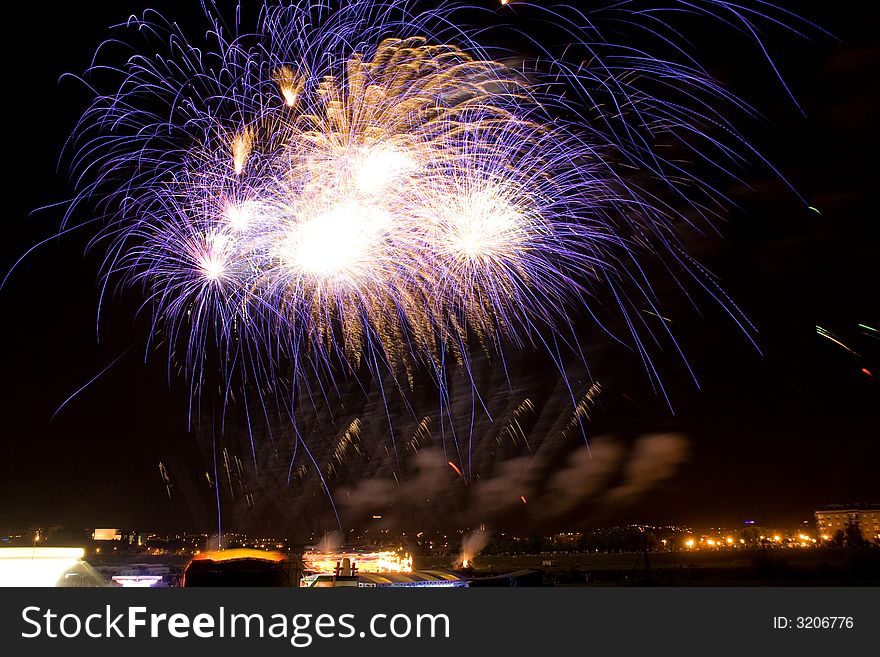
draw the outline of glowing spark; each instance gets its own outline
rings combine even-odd
[[[670,319],[648,310],[642,308],[642,312],[648,315],[650,315],[658,318],[665,322],[670,323],[674,321]]]
[[[822,327],[817,325],[816,330],[818,335],[836,344],[857,357],[861,357],[862,355],[852,349],[838,338]]]
[[[877,329],[868,325],[862,324],[857,325],[862,329],[862,333],[867,336],[874,339],[880,339],[880,331]]]
[[[458,474],[458,476],[462,478],[462,480],[466,480],[462,472],[453,461],[448,461],[448,465]]]

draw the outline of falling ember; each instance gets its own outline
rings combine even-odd
[[[527,504],[527,501],[525,496],[520,496],[520,498],[522,502],[524,505]]]
[[[245,162],[250,154],[253,147],[254,135],[252,128],[245,128],[242,132],[238,134],[233,138],[231,147],[232,151],[234,168],[236,175],[240,175],[243,171]]]
[[[465,478],[461,470],[457,467],[455,463],[451,461],[448,461],[448,465],[464,480]]]
[[[862,367],[864,368],[861,368],[861,372],[868,376],[873,378],[873,376],[874,376],[872,372],[866,368]]]

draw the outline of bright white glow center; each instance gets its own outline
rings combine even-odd
[[[220,233],[214,233],[207,236],[205,248],[204,252],[198,256],[198,260],[203,276],[210,281],[218,281],[224,274],[229,250],[232,246],[228,237]]]
[[[447,242],[447,248],[456,254],[467,259],[475,259],[509,253],[509,248],[519,240],[522,217],[507,201],[490,192],[472,194],[452,213],[448,221],[444,222],[445,234],[442,239]]]
[[[289,237],[285,250],[285,258],[291,266],[300,271],[321,278],[351,278],[365,273],[379,256],[379,244],[390,223],[388,214],[377,208],[351,202],[334,208],[298,225]]]
[[[238,204],[229,204],[226,208],[226,219],[230,227],[237,231],[242,232],[248,229],[252,224],[254,220],[256,212],[256,207],[254,203],[249,202]]]
[[[222,276],[225,270],[223,263],[213,256],[206,256],[201,259],[200,264],[203,274],[208,280],[215,281],[219,280]]]
[[[417,168],[416,162],[407,154],[399,150],[385,147],[373,147],[364,150],[357,158],[354,164],[353,175],[356,187],[363,193],[370,194],[381,191],[388,185],[404,175],[413,171]]]

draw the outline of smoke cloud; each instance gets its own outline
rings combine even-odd
[[[608,504],[617,504],[630,503],[661,482],[673,476],[681,464],[687,460],[689,453],[689,445],[687,439],[679,433],[647,435],[639,439],[633,449],[632,455],[626,467],[622,483],[608,492],[603,501]]]
[[[470,566],[474,557],[488,545],[490,538],[490,534],[482,530],[478,530],[463,536],[461,551],[457,561],[460,566],[466,568]]]

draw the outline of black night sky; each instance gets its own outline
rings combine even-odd
[[[740,204],[719,227],[722,237],[707,237],[691,247],[758,327],[761,355],[715,307],[679,328],[702,387],[696,388],[679,362],[662,364],[675,415],[654,395],[636,361],[599,358],[597,377],[617,381],[596,431],[620,434],[676,431],[689,438],[689,458],[673,475],[635,502],[604,510],[595,521],[732,525],[754,517],[769,525],[804,521],[822,504],[880,500],[880,335],[869,336],[858,324],[880,327],[880,239],[877,150],[880,115],[880,13],[869,2],[797,3],[796,10],[834,34],[837,40],[815,31],[808,42],[773,32],[774,56],[806,116],[801,115],[770,72],[741,43],[712,38],[700,46],[710,70],[763,112],[767,123],[747,127],[752,141],[820,214],[810,211],[769,171],[756,169],[749,185],[725,190]],[[186,385],[171,378],[162,355],[142,358],[146,317],[134,321],[137,293],[112,294],[96,332],[98,252],[84,254],[89,229],[44,244],[21,263],[0,292],[0,530],[39,524],[207,529],[214,523],[207,491],[200,501],[169,502],[157,463],[173,464],[176,480],[198,482],[208,468],[196,437],[187,431]],[[5,274],[28,248],[58,230],[62,209],[35,209],[64,201],[72,190],[58,155],[88,97],[62,74],[82,71],[110,26],[149,5],[185,22],[197,17],[199,2],[114,1],[79,3],[20,3],[4,20],[4,238],[0,247],[0,273]],[[135,347],[52,418],[61,403],[134,343]],[[816,334],[820,325],[849,345],[859,357]]]

